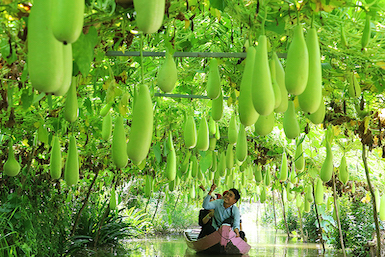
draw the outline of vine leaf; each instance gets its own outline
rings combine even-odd
[[[98,35],[97,31],[95,27],[90,27],[88,32],[86,35],[82,33],[81,34],[77,41],[72,45],[73,52],[73,56],[76,64],[79,70],[85,78],[88,74],[94,57],[94,48],[96,45],[98,41]]]

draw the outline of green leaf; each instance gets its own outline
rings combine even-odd
[[[210,0],[210,4],[212,7],[217,9],[221,11],[225,11],[224,10],[226,6],[227,5],[225,0]]]
[[[161,150],[159,142],[157,142],[154,146],[153,148],[157,163],[159,164],[161,162],[162,158]]]
[[[83,75],[84,77],[88,75],[94,56],[94,48],[98,41],[98,36],[95,27],[90,27],[89,31],[86,35],[82,33],[76,42],[72,44],[73,50],[73,56],[76,64],[80,71]]]
[[[92,104],[90,99],[88,98],[87,97],[84,101],[84,105],[89,113],[92,115],[93,113]]]
[[[23,110],[27,110],[31,105],[33,100],[33,94],[31,94],[29,89],[24,89],[22,93],[21,92],[21,97],[20,97],[23,108]]]
[[[270,31],[275,32],[278,34],[283,35],[285,34],[285,22],[282,18],[281,20],[272,22],[266,21],[265,25],[265,29]]]

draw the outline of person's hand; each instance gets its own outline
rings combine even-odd
[[[237,227],[234,231],[236,233],[236,237],[240,237],[239,231]]]
[[[211,186],[209,194],[210,194],[215,190],[217,186],[215,184],[213,180],[213,184]]]
[[[214,209],[211,209],[209,213],[209,216],[212,217],[214,216]]]

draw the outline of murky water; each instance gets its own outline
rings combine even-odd
[[[329,246],[326,246],[325,256],[323,253],[322,245],[318,244],[305,243],[292,239],[288,242],[286,242],[288,236],[281,231],[277,232],[272,228],[259,227],[247,217],[242,217],[245,231],[248,242],[252,247],[247,256],[264,256],[268,257],[275,256],[324,256],[328,257],[343,256]],[[197,254],[192,250],[188,248],[182,235],[180,236],[170,236],[159,238],[154,238],[139,240],[131,240],[126,242],[126,246],[129,251],[128,256],[197,256],[201,257],[206,255]]]

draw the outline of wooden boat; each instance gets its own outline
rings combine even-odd
[[[198,229],[189,229],[184,232],[184,236],[188,247],[198,252],[202,252],[214,254],[246,254],[250,250],[251,246],[245,242],[242,238],[236,236],[235,232],[227,225],[222,225],[217,231],[213,233],[202,238],[198,239],[198,237],[200,230]]]

